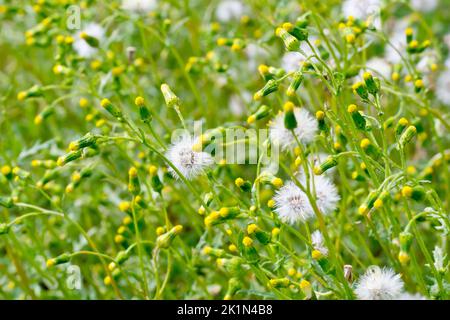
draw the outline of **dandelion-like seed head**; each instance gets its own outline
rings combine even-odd
[[[393,269],[385,268],[382,269],[376,266],[371,266],[359,280],[356,286],[355,292],[359,300],[393,300],[399,298],[403,288],[403,282],[401,279],[400,275],[394,273]]]
[[[245,14],[246,10],[246,8],[242,2],[238,0],[223,0],[225,1],[221,1],[217,7],[216,12],[216,16],[219,21],[223,22],[227,22],[233,20],[238,20]]]
[[[316,198],[316,202],[319,209],[322,213],[327,215],[331,213],[335,210],[340,199],[337,189],[333,182],[329,178],[325,176],[316,176],[313,181],[315,192]]]
[[[310,113],[310,112],[303,108],[295,108],[294,113],[298,126],[294,130],[295,135],[301,143],[307,144],[312,142],[318,131],[318,125],[317,121]],[[296,140],[291,131],[285,128],[284,119],[284,114],[280,112],[271,123],[269,133],[271,142],[279,145],[283,151],[295,147],[296,143]]]
[[[122,8],[125,10],[134,12],[139,13],[147,13],[157,8],[158,2],[157,0],[123,0],[122,3]]]
[[[303,222],[307,220],[312,217],[312,210],[308,199],[305,193],[296,185],[292,182],[289,182],[279,189],[274,197],[275,205],[275,212],[279,215],[281,220],[287,223],[293,224],[299,221]]]
[[[194,151],[194,147],[198,140],[188,135],[181,137],[178,141],[171,145],[167,153],[167,157],[183,176],[190,180],[204,173],[206,169],[213,164],[213,159],[209,153]],[[180,178],[177,172],[170,167],[169,170],[175,178]]]
[[[448,106],[450,106],[450,69],[448,70],[443,72],[439,77],[436,84],[436,95],[439,100],[443,103]]]

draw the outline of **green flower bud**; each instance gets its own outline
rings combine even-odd
[[[275,80],[269,80],[265,85],[265,86],[255,93],[253,98],[255,99],[253,100],[259,100],[263,97],[269,95],[269,94],[278,90],[278,82]]]
[[[248,123],[250,124],[258,120],[262,119],[266,117],[270,114],[271,110],[271,108],[266,105],[261,105],[256,112],[248,117],[247,122]]]
[[[407,119],[405,118],[400,118],[395,128],[395,132],[396,136],[399,136],[403,131],[409,123]]]
[[[161,91],[164,97],[165,102],[168,107],[172,107],[179,106],[180,102],[179,98],[176,96],[168,85],[164,83],[164,84],[161,85]]]
[[[412,243],[413,239],[413,235],[411,233],[407,232],[402,232],[401,234],[400,232],[399,238],[400,246],[402,250],[408,252]]]
[[[68,253],[64,253],[57,257],[49,259],[46,263],[47,267],[49,268],[53,266],[69,262],[71,258],[71,255]]]
[[[141,190],[138,175],[137,169],[135,167],[131,167],[128,173],[129,177],[128,190],[135,196],[139,194]]]
[[[334,155],[330,156],[322,163],[314,168],[314,174],[316,175],[320,175],[330,169],[334,167],[338,164],[337,160],[337,156],[332,156]]]
[[[306,28],[301,28],[288,22],[282,25],[282,28],[288,32],[300,41],[304,41],[304,40],[308,39],[308,32]]]
[[[152,118],[152,117],[148,109],[145,104],[145,102],[143,98],[139,96],[135,100],[135,105],[139,107],[139,112],[141,121],[145,122],[143,123],[147,123],[151,122]]]
[[[149,167],[149,171],[151,178],[151,185],[154,190],[160,194],[164,186],[160,179],[158,175],[158,169],[157,167],[152,165],[152,166]]]
[[[71,151],[75,151],[86,147],[90,147],[94,145],[95,145],[96,141],[97,141],[97,137],[93,135],[93,134],[89,132],[81,138],[75,141],[73,141],[69,144],[69,148]]]
[[[403,132],[399,139],[399,145],[403,148],[410,142],[415,135],[416,135],[417,131],[416,127],[411,125]]]
[[[298,89],[302,82],[304,77],[303,78],[303,73],[300,71],[298,71],[294,73],[292,80],[286,92],[286,93],[289,97],[293,97],[294,96],[297,89]]]
[[[297,122],[294,111],[295,106],[294,105],[292,102],[289,101],[285,103],[283,107],[284,111],[284,124],[286,129],[291,130],[295,129],[297,126],[298,125]]]
[[[22,101],[28,98],[36,97],[40,97],[43,96],[43,93],[41,89],[42,88],[37,85],[35,85],[28,89],[29,90],[19,92],[17,96],[18,101]]]
[[[119,251],[115,259],[118,264],[120,265],[127,261],[129,259],[130,255],[131,254],[127,251]]]
[[[364,100],[368,100],[369,96],[368,95],[368,91],[366,85],[362,82],[356,82],[352,87],[353,91],[357,94]]]
[[[238,290],[240,290],[242,286],[240,280],[239,282],[238,278],[231,278],[228,283],[228,289],[226,294],[224,298],[224,300],[231,300]]]
[[[169,247],[177,235],[182,232],[183,226],[179,225],[178,225],[174,227],[169,231],[159,236],[156,241],[156,247],[161,249],[165,249]]]
[[[283,40],[285,46],[288,51],[296,51],[299,49],[300,45],[298,39],[293,36],[284,29],[282,28],[277,28],[276,31],[276,35]]]
[[[376,191],[371,191],[361,206],[359,207],[358,212],[362,215],[363,215],[367,214],[370,209],[374,207],[373,206],[375,202],[378,198],[379,193]]]
[[[111,100],[104,98],[106,99],[102,99],[101,104],[102,107],[109,113],[116,118],[116,119],[121,120],[123,116],[121,111],[114,105],[109,101]]]
[[[252,188],[252,186],[251,182],[247,180],[245,181],[241,178],[237,178],[235,181],[235,185],[241,189],[241,191],[246,192],[250,192]]]
[[[202,251],[204,254],[212,257],[219,258],[225,256],[226,253],[225,250],[221,249],[213,248],[209,246],[205,246]]]
[[[364,117],[362,115],[360,111],[358,111],[357,106],[354,104],[352,104],[348,106],[347,111],[350,113],[354,123],[356,127],[360,130],[366,130],[366,121]]]
[[[42,110],[34,119],[34,123],[37,125],[41,124],[43,120],[44,120],[54,113],[55,111],[55,107],[53,106],[48,106]]]
[[[291,281],[287,278],[279,278],[277,279],[270,279],[268,285],[269,287],[274,288],[286,288],[290,285]]]
[[[378,94],[380,90],[380,86],[379,81],[376,77],[375,79],[370,72],[365,72],[363,76],[367,90],[373,95],[374,95]]]
[[[80,34],[80,38],[84,40],[89,46],[97,48],[99,45],[99,40],[96,38],[90,35],[89,35],[85,32],[81,32]]]
[[[58,166],[63,166],[68,163],[76,160],[82,157],[83,155],[83,153],[81,149],[79,150],[70,152],[65,155],[58,158],[57,163]]]

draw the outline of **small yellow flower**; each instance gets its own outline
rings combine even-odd
[[[108,268],[111,272],[112,271],[117,267],[115,262],[111,262],[110,264],[109,262]]]
[[[312,254],[312,258],[316,260],[320,259],[322,257],[322,253],[318,250],[313,250],[311,256]]]
[[[363,205],[361,205],[358,209],[358,213],[361,215],[365,215],[368,211],[368,210],[367,206]]]
[[[360,144],[360,147],[363,149],[367,149],[370,145],[371,143],[369,139],[366,138],[362,140]]]
[[[320,110],[316,112],[316,119],[319,120],[319,121],[324,119],[325,117],[325,113],[322,111]]]
[[[206,210],[203,206],[200,206],[198,210],[198,214],[203,215],[205,214]]]
[[[138,106],[143,106],[145,103],[145,101],[143,97],[139,96],[137,97],[136,97],[135,101],[135,105]]]
[[[297,274],[297,270],[294,268],[290,268],[288,271],[288,275],[292,277],[296,275]]]
[[[248,247],[252,246],[253,242],[253,240],[249,237],[246,236],[242,241],[243,245],[247,247]]]
[[[281,188],[279,187],[283,186],[283,180],[280,178],[277,177],[272,180],[272,184],[277,188]]]
[[[118,244],[122,243],[125,239],[122,235],[118,234],[116,234],[114,238],[114,241]]]
[[[412,187],[408,186],[404,186],[401,191],[402,196],[405,197],[411,197],[413,192],[413,191]]]
[[[292,102],[289,101],[285,103],[283,107],[283,110],[286,112],[291,112],[293,111],[295,106],[294,105]]]
[[[410,261],[410,257],[408,253],[403,251],[400,251],[398,257],[399,262],[403,265],[409,264],[407,263]]]
[[[55,259],[49,259],[46,261],[46,265],[48,269],[49,268],[55,265],[56,263]]]
[[[250,124],[254,123],[256,120],[256,116],[254,115],[250,115],[247,119],[247,123]]]
[[[238,187],[240,187],[244,184],[244,180],[243,179],[239,177],[239,179],[238,177],[235,181],[235,185]]]
[[[123,212],[125,212],[129,210],[130,210],[131,206],[131,203],[127,201],[124,201],[119,203],[119,210]]]
[[[6,176],[7,175],[9,175],[12,171],[11,167],[9,165],[5,165],[1,167],[1,173]]]
[[[132,223],[132,218],[129,216],[127,216],[123,218],[122,222],[124,225],[128,225]]]
[[[418,47],[419,46],[419,42],[417,40],[413,40],[409,43],[409,47],[413,49]]]
[[[417,171],[415,167],[413,166],[408,166],[407,169],[407,173],[410,175],[414,175]]]
[[[104,284],[108,286],[111,285],[112,281],[112,278],[110,276],[106,276],[104,279]]]
[[[300,287],[302,290],[306,290],[311,288],[311,283],[308,281],[304,279],[302,279],[300,283]]]
[[[163,234],[164,232],[165,234],[165,228],[160,226],[156,228],[156,232],[157,236],[159,236]]]
[[[354,34],[352,33],[348,34],[345,37],[347,43],[351,44],[355,42],[355,38],[356,38]]]
[[[273,237],[275,237],[279,235],[280,231],[280,229],[275,227],[275,228],[272,229],[271,233]]]
[[[253,233],[257,230],[258,230],[258,226],[255,224],[251,224],[247,226],[247,232],[249,235]]]
[[[400,74],[397,72],[393,72],[391,76],[391,79],[394,81],[398,81],[400,78]]]
[[[88,106],[89,102],[86,98],[80,98],[79,102],[79,106],[82,108],[86,108]]]
[[[423,88],[424,86],[423,80],[422,79],[418,79],[414,82],[414,86],[417,88]]]
[[[357,111],[357,106],[354,104],[350,104],[347,109],[348,114],[349,113],[353,113]]]
[[[276,207],[275,206],[275,200],[271,199],[267,202],[267,206],[270,208]]]
[[[373,205],[375,209],[378,209],[382,207],[383,206],[383,202],[382,200],[378,198],[379,199],[376,199]]]

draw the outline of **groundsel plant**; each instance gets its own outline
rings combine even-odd
[[[449,133],[450,83],[448,2],[441,0],[290,1],[192,0],[181,5],[165,1],[74,1],[70,0],[0,1],[0,129],[0,299],[354,299],[450,299],[449,247],[450,221],[450,144]],[[69,28],[68,19],[79,20],[79,29]]]

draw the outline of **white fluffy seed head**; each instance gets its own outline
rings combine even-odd
[[[436,83],[436,90],[435,92],[438,99],[444,104],[448,106],[450,106],[450,69],[449,69],[445,71],[438,77],[438,79]]]
[[[98,24],[94,23],[90,23],[81,31],[75,36],[75,40],[73,43],[73,47],[79,56],[85,58],[89,58],[93,56],[97,52],[97,48],[92,47],[84,40],[80,38],[81,32],[84,32],[90,36],[96,38],[101,42],[105,35],[105,31],[103,27]]]
[[[166,154],[167,157],[180,172],[185,177],[190,180],[204,173],[214,162],[210,154],[203,152],[197,152],[193,150],[194,146],[198,140],[190,136],[184,135],[178,141],[172,144]],[[179,175],[169,166],[169,170],[175,178],[179,178]]]
[[[346,17],[352,16],[355,18],[364,20],[370,16],[374,17],[374,24],[377,29],[381,26],[381,21],[379,15],[381,4],[381,0],[347,0],[343,2],[342,8],[343,14]]]
[[[290,181],[279,189],[274,197],[275,203],[275,211],[279,216],[282,221],[291,224],[298,222],[303,222],[307,220],[313,216],[313,212],[308,199],[305,193],[296,185]]]
[[[314,187],[310,188],[315,190],[316,200],[317,205],[319,209],[323,214],[327,215],[331,213],[336,210],[338,202],[339,202],[340,198],[338,191],[332,180],[327,177],[323,175],[319,176],[315,176],[311,175],[312,179],[311,178],[311,183]]]
[[[316,119],[304,108],[295,108],[294,112],[297,123],[297,128],[294,129],[294,132],[300,142],[306,144],[312,142],[318,131],[318,124]],[[286,150],[294,148],[296,145],[296,141],[291,131],[285,128],[284,119],[284,113],[279,113],[273,120],[270,125],[269,135],[272,143],[280,146],[282,150]]]
[[[377,266],[371,266],[359,280],[356,285],[355,292],[359,300],[391,300],[398,299],[403,289],[403,282],[401,279],[400,275],[394,273],[393,269],[385,268],[382,269]]]
[[[158,3],[157,0],[122,0],[122,9],[130,11],[140,13],[147,13],[155,9],[156,9]]]
[[[435,10],[438,5],[438,0],[411,0],[411,5],[415,11],[428,12]]]
[[[241,18],[245,13],[246,9],[244,5],[241,1],[237,0],[225,0],[220,2],[216,9],[216,16],[219,21],[223,22],[227,22],[233,20],[237,20]]]
[[[426,300],[426,298],[420,294],[418,293],[412,294],[407,292],[403,292],[405,293],[400,294],[396,300]]]

